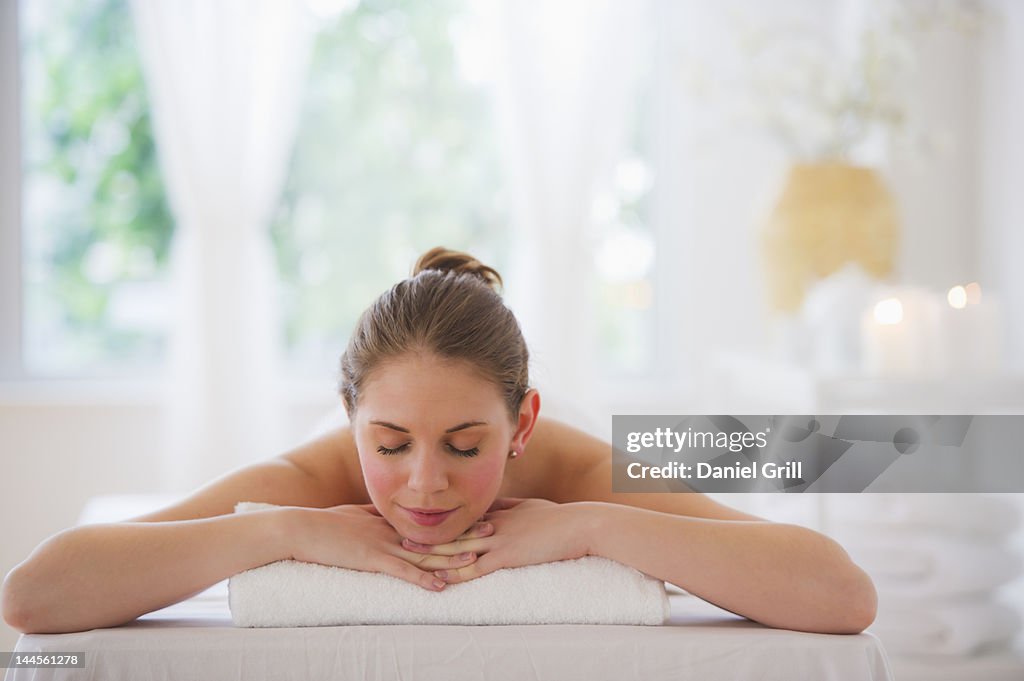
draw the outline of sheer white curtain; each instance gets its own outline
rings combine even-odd
[[[496,112],[509,181],[514,251],[507,298],[521,322],[533,355],[532,367],[537,378],[560,394],[586,398],[593,369],[590,352],[594,335],[587,304],[593,259],[587,232],[596,182],[613,168],[624,143],[632,105],[630,90],[635,79],[638,30],[645,17],[643,3],[620,0],[567,0],[551,3],[526,3],[510,0],[494,4],[487,18],[494,39]]]
[[[167,397],[163,488],[180,492],[232,467],[272,454],[281,446],[281,412],[276,384],[277,336],[274,273],[267,226],[282,184],[293,138],[312,35],[302,3],[270,0],[133,0],[132,6],[163,173],[177,223],[172,261],[176,302]]]

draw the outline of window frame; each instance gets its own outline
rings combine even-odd
[[[21,207],[22,196],[20,121],[21,109],[19,0],[0,0],[0,379],[20,379],[26,377],[23,360],[23,301]]]
[[[38,374],[28,371],[24,359],[25,301],[23,231],[23,210],[22,99],[23,89],[21,65],[21,0],[0,0],[0,403],[49,405],[59,402],[77,404],[116,403],[156,403],[162,390],[159,376],[127,377],[113,375],[87,375],[76,373],[54,375]]]

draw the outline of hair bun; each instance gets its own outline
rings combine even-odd
[[[426,270],[434,270],[442,272],[454,272],[460,274],[470,274],[479,278],[489,287],[498,293],[503,285],[502,279],[496,270],[486,265],[467,253],[456,251],[441,246],[430,249],[420,257],[413,268],[412,277]]]

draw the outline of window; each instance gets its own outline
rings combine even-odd
[[[504,263],[505,207],[500,193],[499,162],[486,92],[457,46],[470,20],[461,1],[422,3],[401,0],[354,3],[309,2],[322,21],[312,61],[298,137],[280,207],[271,227],[284,295],[284,336],[293,364],[314,374],[334,364],[360,311],[377,295],[405,274],[417,254],[438,243],[469,249],[500,269]],[[59,375],[136,371],[159,363],[167,337],[168,263],[173,223],[160,175],[142,71],[126,0],[41,0],[21,3],[23,199],[23,360],[29,373]]]
[[[26,371],[36,374],[60,374],[133,369],[153,365],[162,352],[166,331],[160,299],[165,296],[165,275],[173,224],[160,177],[139,61],[126,0],[34,0],[20,3],[22,87],[22,147],[23,359]]]
[[[501,271],[506,262],[506,215],[497,143],[485,85],[477,80],[460,41],[471,19],[465,1],[418,2],[411,0],[365,2],[325,16],[314,51],[292,164],[273,231],[284,294],[285,334],[293,363],[308,371],[321,373],[335,364],[361,311],[381,292],[409,273],[409,267],[420,253],[436,245],[467,249]]]
[[[320,24],[303,98],[299,128],[280,202],[269,228],[277,259],[283,304],[282,336],[294,375],[320,376],[333,368],[358,315],[374,297],[404,276],[417,255],[437,244],[466,249],[503,272],[509,271],[512,237],[488,72],[472,50],[481,38],[469,0],[374,0],[352,1],[305,0]],[[133,374],[158,369],[167,345],[170,290],[168,267],[174,224],[162,181],[144,81],[127,0],[35,0],[18,3],[21,71],[20,112],[21,182],[21,360],[28,374],[62,376]],[[656,365],[655,220],[651,213],[654,80],[649,69],[637,92],[630,143],[620,163],[595,196],[591,235],[598,283],[589,300],[597,316],[596,358],[611,378],[648,376]]]

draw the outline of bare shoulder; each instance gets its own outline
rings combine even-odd
[[[325,506],[369,503],[369,497],[365,487],[353,434],[349,425],[345,424],[327,432],[321,436],[281,456],[316,480],[323,491],[324,499],[329,501]]]
[[[530,465],[531,473],[522,480],[532,493],[517,495],[543,497],[561,503],[581,501],[598,501],[614,503],[679,515],[726,520],[764,521],[765,519],[735,509],[715,501],[701,493],[612,493],[612,444],[560,421],[540,417],[526,450],[523,463]]]
[[[128,520],[132,522],[156,522],[194,520],[232,513],[238,501],[264,502],[282,506],[327,507],[350,503],[364,503],[365,491],[356,460],[356,470],[352,472],[350,460],[355,458],[355,447],[349,432],[345,429],[337,429],[281,455],[231,471],[201,487],[185,498],[169,506]]]

